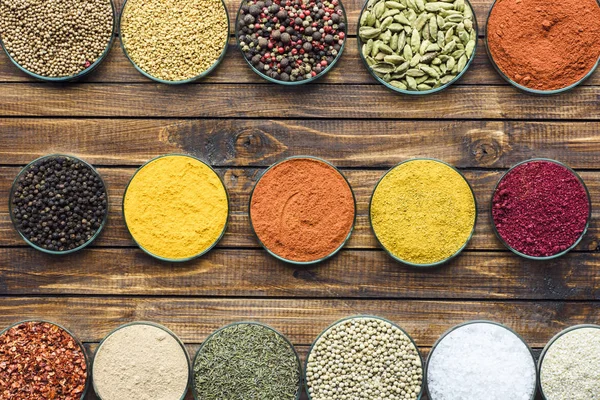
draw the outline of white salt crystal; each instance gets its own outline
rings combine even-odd
[[[427,384],[432,400],[472,400],[476,399],[497,400],[530,400],[533,396],[536,386],[536,368],[534,359],[528,347],[520,338],[507,328],[490,323],[476,322],[459,327],[445,336],[432,351],[427,368]]]

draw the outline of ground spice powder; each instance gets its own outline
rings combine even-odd
[[[520,164],[507,173],[500,182],[493,196],[492,212],[494,224],[499,235],[509,246],[523,254],[535,257],[548,257],[562,252],[568,249],[580,238],[586,227],[589,215],[590,205],[585,187],[574,173],[564,166],[550,161],[537,160]]]
[[[586,76],[592,69],[600,57],[600,6],[596,0],[497,0],[488,20],[487,33],[488,46],[494,60],[500,69],[512,80],[526,87],[543,91],[561,89],[576,83]]]
[[[131,234],[140,247],[153,255],[171,260],[184,260],[198,255],[207,250],[217,242],[224,231],[228,215],[228,201],[226,191],[218,175],[208,166],[195,158],[183,155],[171,155],[155,159],[140,169],[131,180],[124,197],[124,214],[126,223]]]
[[[267,170],[256,185],[251,199],[250,212],[252,225],[259,239],[268,250],[285,259],[300,262],[311,262],[326,257],[341,247],[350,234],[354,223],[355,209],[353,193],[347,181],[334,167],[323,161],[310,158],[295,158],[286,160]]]
[[[377,185],[372,198],[370,211],[372,227],[380,243],[396,258],[414,264],[430,264],[443,261],[451,257],[463,247],[469,239],[474,228],[476,213],[475,199],[468,183],[455,169],[441,162],[433,160],[413,160],[399,165],[388,172]]]

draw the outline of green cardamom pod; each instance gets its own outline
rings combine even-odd
[[[435,52],[429,52],[431,53],[426,53],[421,57],[420,62],[425,64],[432,63],[437,57],[437,53]]]
[[[414,11],[418,11],[417,5],[415,0],[407,0],[407,4],[408,8]]]
[[[410,26],[411,24],[409,20],[407,19],[405,15],[401,13],[402,14],[397,14],[394,16],[394,20],[399,23],[403,25]]]
[[[440,79],[440,82],[444,85],[448,84],[449,83],[456,78],[456,75],[446,75]]]
[[[439,56],[435,58],[434,58],[432,62],[430,63],[433,65],[441,65],[442,63],[442,61],[440,57],[441,57],[443,56]]]
[[[397,73],[404,73],[409,69],[410,65],[411,64],[407,61],[401,64],[397,67],[396,68],[394,72]]]
[[[417,90],[417,85],[416,80],[412,77],[407,75],[406,78],[407,83],[409,88],[412,90]]]
[[[382,52],[380,52],[374,57],[376,61],[381,62],[383,61],[386,54]]]
[[[388,17],[382,21],[380,27],[380,29],[382,32],[386,30],[393,22],[393,18],[392,17]]]
[[[455,67],[456,63],[456,59],[454,57],[450,57],[446,63],[447,64],[445,64],[448,70],[451,70]]]
[[[370,11],[366,10],[361,15],[359,24],[362,28],[362,26],[367,26],[370,13]]]
[[[399,35],[396,33],[394,33],[391,38],[389,44],[389,45],[395,53],[398,49],[398,45]]]
[[[413,56],[413,57],[410,61],[410,65],[411,67],[415,67],[419,64],[421,59],[421,55],[418,53]]]
[[[403,90],[407,90],[409,88],[405,84],[399,81],[395,80],[392,80],[388,83],[391,85],[399,89]]]
[[[396,9],[389,9],[384,12],[385,13],[381,16],[380,20],[382,20],[382,21],[389,17],[392,17],[400,13],[400,10]]]
[[[365,57],[365,59],[368,65],[371,66],[375,65],[377,63],[375,59],[369,56],[370,57]]]
[[[423,55],[425,54],[427,49],[431,44],[432,43],[428,40],[426,39],[424,40],[423,40],[420,46],[419,51],[420,54]]]
[[[410,23],[414,22],[417,18],[418,17],[417,14],[414,9],[408,9],[405,15],[408,20]]]
[[[456,48],[456,42],[453,40],[452,40],[444,46],[443,51],[443,53],[448,54],[453,52]]]
[[[421,37],[426,40],[429,40],[430,38],[430,34],[429,25],[427,22],[421,31]]]
[[[465,0],[456,0],[454,3],[454,9],[459,11],[463,11],[465,8]]]
[[[395,68],[394,64],[389,63],[385,62],[379,62],[370,67],[373,71],[382,74],[388,74],[394,72]]]
[[[385,43],[381,43],[379,46],[379,51],[386,54],[386,55],[390,55],[393,54],[394,51],[392,50],[390,46],[386,45]]]
[[[384,43],[380,40],[376,40],[378,41],[375,41],[372,48],[371,55],[372,57],[376,57],[379,52],[379,45]]]
[[[426,75],[426,71],[425,73],[423,70],[416,68],[412,68],[407,71],[407,77],[421,77]]]
[[[385,11],[385,3],[382,1],[381,1],[375,5],[373,9],[375,16],[376,19],[380,19],[384,13]]]
[[[416,0],[415,2],[418,10],[422,12],[425,11],[425,1],[423,0]]]
[[[457,66],[458,72],[462,72],[465,68],[468,61],[468,59],[466,55],[463,55],[459,60]]]
[[[473,22],[469,19],[465,19],[463,22],[465,28],[467,32],[471,32],[471,31],[473,28]]]
[[[447,71],[447,67],[446,64],[440,64],[439,66],[441,73],[445,75]]]
[[[426,73],[424,76],[415,78],[416,83],[419,84],[423,83],[429,79],[430,79],[428,75]]]
[[[391,32],[395,32],[396,33],[404,30],[404,28],[402,24],[398,23],[392,23],[388,28]]]
[[[403,55],[406,60],[411,60],[413,57],[413,53],[411,48],[409,44],[406,44],[403,50]]]
[[[476,43],[475,40],[471,40],[466,44],[465,49],[465,53],[468,58],[471,58],[474,52],[475,47]]]
[[[461,23],[464,21],[464,17],[461,15],[450,15],[444,19],[447,22],[458,23],[456,24]]]
[[[445,37],[444,32],[440,31],[438,31],[437,42],[438,46],[440,46],[440,48],[444,48],[446,42],[445,41]]]
[[[470,40],[470,36],[466,31],[462,31],[458,33],[459,39],[462,42],[460,43],[467,44]]]
[[[389,8],[395,9],[402,10],[406,9],[407,7],[401,3],[394,1],[385,1],[385,5]]]
[[[431,16],[429,22],[430,37],[433,38],[437,38],[437,34],[438,30],[437,20],[435,16]]]
[[[401,64],[406,61],[405,60],[403,57],[395,54],[390,54],[392,55],[386,55],[384,58],[384,62],[393,64],[396,65]]]
[[[411,46],[413,53],[414,53],[418,52],[420,47],[421,41],[420,35],[418,30],[414,29],[413,29],[411,37]]]
[[[420,69],[426,73],[431,77],[436,78],[436,79],[440,77],[438,72],[433,68],[424,64],[420,64],[419,66],[419,70]]]
[[[360,27],[359,32],[359,36],[364,40],[375,38],[381,34],[381,29],[367,26],[363,26],[365,27]]]
[[[424,83],[420,83],[422,84],[418,84],[417,89],[420,91],[427,91],[432,89],[432,86],[428,85]]]
[[[406,44],[406,32],[403,31],[399,33],[398,38],[398,42],[397,49],[398,51],[402,51],[404,48]]]

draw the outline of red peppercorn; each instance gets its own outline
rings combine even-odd
[[[339,32],[338,35],[340,39],[344,39],[345,35],[345,33],[343,32]]]
[[[321,66],[326,67],[328,63],[327,62],[326,60],[322,60],[321,62]]]
[[[311,71],[311,76],[314,76],[312,77],[316,76],[316,72],[315,71]]]
[[[284,49],[283,47],[279,47],[278,50],[279,54],[283,54],[285,50]]]

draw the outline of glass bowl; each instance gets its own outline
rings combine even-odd
[[[514,81],[505,74],[496,63],[489,47],[488,38],[488,32],[489,20],[494,7],[496,4],[497,0],[494,0],[488,13],[485,34],[485,44],[487,53],[491,63],[494,68],[501,77],[510,84],[521,91],[530,94],[543,96],[546,95],[555,95],[564,93],[572,90],[583,83],[585,81],[592,76],[600,64],[600,56],[595,65],[582,79],[575,83],[563,88],[551,90],[539,90],[526,87]]]
[[[86,69],[74,75],[59,77],[51,77],[40,75],[28,70],[22,66],[15,60],[11,56],[9,51],[6,47],[0,35],[0,45],[9,59],[19,70],[32,77],[41,81],[56,83],[63,83],[76,81],[94,71],[107,57],[112,47],[114,41],[116,29],[116,8],[113,0],[109,0],[111,5],[113,17],[113,27],[111,35],[103,54],[93,63]]]
[[[474,320],[459,324],[451,328],[442,334],[434,344],[429,354],[427,362],[427,366],[424,370],[424,378],[428,399],[432,400],[433,398],[431,395],[428,384],[428,371],[432,355],[433,355],[437,347],[446,336],[458,329],[473,324],[489,324],[501,327],[510,332],[514,335],[525,345],[529,352],[535,367],[535,358],[532,349],[522,337],[512,329],[502,324],[496,322],[485,320]],[[534,389],[530,400],[536,400],[536,390],[539,378],[536,372],[536,381],[534,385]]]
[[[124,324],[114,329],[106,336],[102,340],[98,346],[95,353],[96,356],[102,348],[102,346],[106,340],[119,330],[135,325],[144,325],[157,328],[168,334],[177,341],[184,353],[187,363],[188,377],[186,387],[183,394],[179,400],[184,400],[188,392],[190,386],[192,373],[191,372],[191,367],[189,354],[184,344],[176,334],[164,326],[153,322],[145,321],[136,321]],[[93,389],[95,394],[98,399],[103,400],[100,395],[96,386],[96,382],[93,381]],[[93,377],[93,373],[95,361],[95,356],[90,369],[90,376]],[[140,343],[140,345],[144,345],[144,343]]]
[[[30,162],[26,167],[21,170],[13,182],[9,197],[9,212],[12,223],[19,235],[28,245],[41,252],[52,255],[67,255],[82,250],[91,244],[100,234],[108,221],[109,207],[109,198],[106,184],[99,172],[90,164],[79,158],[74,156],[62,154],[52,154],[40,157]],[[105,188],[107,205],[106,208],[106,212],[100,225],[100,226],[90,240],[78,247],[70,250],[62,251],[57,251],[45,249],[30,241],[18,228],[18,224],[13,215],[13,198],[16,187],[22,175],[28,171],[33,166],[37,163],[43,160],[58,157],[63,157],[76,160],[89,168],[100,180]]]
[[[91,375],[90,368],[91,364],[86,350],[82,343],[77,336],[75,336],[72,332],[61,325],[56,323],[41,319],[28,319],[13,324],[9,326],[0,332],[0,337],[6,333],[9,330],[22,324],[33,322],[42,323],[46,323],[50,324],[59,328],[71,336],[79,348],[83,355],[85,360],[87,374],[85,386],[79,399],[80,400],[84,400],[90,387],[91,379]]]
[[[336,255],[346,244],[350,238],[354,230],[356,222],[356,199],[351,186],[347,179],[337,167],[327,161],[317,157],[309,156],[291,156],[293,157],[288,157],[272,165],[264,171],[261,174],[253,188],[251,193],[248,208],[249,206],[249,218],[252,231],[257,240],[264,249],[272,256],[281,261],[294,265],[313,265],[324,261]],[[291,260],[284,258],[270,250],[262,241],[256,232],[256,231],[252,222],[252,202],[255,189],[264,175],[272,169],[277,166],[288,161],[297,159],[305,159],[314,160],[325,164],[333,168],[345,181],[352,195],[354,204],[354,217],[352,225],[346,237],[339,247],[329,254],[319,259],[310,261],[301,261]]]
[[[304,366],[304,370],[305,374],[304,379],[304,384],[308,399],[312,400],[308,384],[308,380],[306,373],[311,354],[313,350],[322,337],[324,335],[333,328],[349,320],[362,319],[373,319],[382,321],[391,325],[397,328],[408,338],[415,348],[419,357],[423,371],[423,379],[420,392],[416,400],[420,400],[425,392],[425,384],[426,380],[425,373],[425,367],[421,353],[413,338],[401,327],[393,322],[385,318],[377,316],[368,315],[358,315],[346,317],[339,320],[330,325],[320,333],[312,344],[308,351]]]
[[[440,266],[447,263],[457,257],[468,245],[474,234],[477,222],[478,212],[477,200],[475,194],[471,185],[464,175],[455,167],[441,160],[430,158],[414,158],[399,163],[387,171],[383,175],[378,181],[371,195],[369,206],[369,220],[372,232],[381,248],[385,250],[387,254],[395,260],[401,263],[412,267],[425,268],[431,268]],[[449,167],[459,174],[462,179],[467,183],[473,197],[474,206],[475,212],[473,226],[469,236],[465,242],[454,254],[447,258],[434,263],[420,264],[413,263],[402,259],[395,255],[386,247],[382,244],[373,227],[371,209],[374,195],[381,181],[392,171],[401,165],[413,161],[433,161],[445,165]]]
[[[580,329],[600,329],[600,325],[586,324],[582,324],[580,325],[576,325],[563,330],[554,336],[547,344],[544,348],[541,354],[537,365],[538,379],[539,390],[541,395],[544,400],[548,400],[544,392],[541,380],[541,375],[542,365],[545,357],[547,353],[557,340],[567,334]]]
[[[446,84],[439,87],[423,91],[419,91],[405,90],[394,86],[387,82],[383,79],[376,75],[369,65],[363,54],[362,50],[363,42],[359,35],[360,25],[360,21],[357,25],[357,30],[356,35],[359,55],[364,65],[373,78],[389,89],[398,93],[414,96],[418,96],[434,94],[443,91],[460,80],[470,67],[474,60],[479,46],[478,39],[475,41],[475,45],[472,56],[469,59],[464,69],[452,80]],[[475,32],[479,32],[477,19],[475,11],[469,0],[465,0],[465,6],[469,6],[472,11],[473,17],[473,29]],[[358,18],[359,22],[362,18],[362,16],[370,2],[369,1],[365,1]]]
[[[533,158],[518,163],[510,168],[507,172],[503,174],[499,181],[495,185],[490,202],[490,217],[492,228],[496,236],[504,246],[515,254],[529,260],[539,260],[539,261],[556,259],[566,254],[578,246],[586,234],[589,227],[592,216],[592,207],[591,196],[585,183],[581,177],[572,169],[568,166],[558,161],[545,158]],[[578,239],[567,249],[554,255],[542,257],[531,256],[520,252],[512,247],[505,241],[497,230],[493,215],[493,200],[500,184],[513,170],[521,165],[538,161],[542,161],[554,163],[565,168],[573,174],[577,178],[587,194],[589,209],[586,225]]]
[[[332,63],[327,66],[322,72],[311,78],[298,81],[284,81],[275,79],[268,76],[257,69],[255,67],[246,57],[242,50],[242,47],[240,43],[238,24],[241,14],[241,10],[244,4],[248,0],[242,0],[236,17],[235,28],[236,43],[242,57],[251,69],[253,71],[259,76],[267,81],[285,86],[296,86],[305,84],[316,81],[318,79],[324,76],[330,71],[331,71],[341,57],[345,47],[348,35],[348,22],[349,22],[345,8],[343,4],[342,0],[339,0],[339,5],[342,11],[343,19],[346,25],[346,31],[343,43],[338,53],[335,57]]]
[[[296,396],[296,400],[299,400],[301,396],[303,387],[302,382],[302,365],[298,354],[294,346],[287,337],[275,329],[266,324],[254,321],[240,321],[223,326],[209,335],[199,348],[194,358],[192,365],[192,370],[191,383],[194,400],[203,400],[198,395],[194,383],[195,382],[193,370],[198,358],[202,351],[204,346],[216,335],[222,331],[231,327],[239,325],[257,325],[268,329],[272,331],[285,341],[293,351],[296,358],[299,371],[299,383]]]
[[[220,0],[223,6],[226,14],[228,30],[227,36],[220,56],[208,69],[196,76],[185,80],[173,81],[164,80],[153,76],[139,67],[132,59],[129,54],[125,45],[121,31],[123,15],[124,15],[128,0],[124,0],[119,20],[119,35],[121,39],[121,47],[126,57],[138,72],[144,76],[156,82],[169,85],[178,85],[190,83],[201,79],[212,73],[220,64],[224,59],[227,52],[229,40],[230,20],[228,11],[224,0]]]
[[[151,159],[137,169],[130,179],[125,189],[122,200],[122,216],[129,234],[132,239],[141,250],[150,256],[161,261],[176,263],[181,263],[190,261],[198,258],[206,254],[214,248],[220,241],[226,233],[229,221],[231,211],[229,206],[230,202],[229,194],[221,176],[206,162],[194,156],[187,154],[173,153],[159,156]],[[125,198],[130,185],[137,174],[139,172],[146,166],[154,161],[164,157],[170,157],[172,156],[178,156],[191,158],[205,165],[218,177],[225,192],[228,206],[228,210],[225,224],[219,237],[215,240],[213,244],[198,254],[193,256],[181,259],[171,259],[162,257],[152,253],[144,248],[140,243],[138,243],[132,234],[127,222],[125,215]]]

